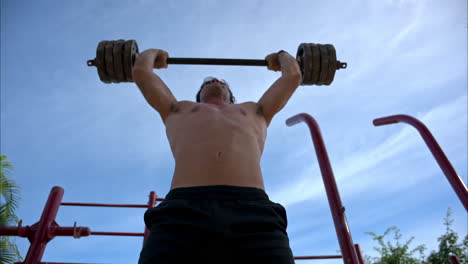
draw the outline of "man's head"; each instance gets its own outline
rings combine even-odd
[[[212,77],[206,77],[203,82],[196,96],[196,102],[205,102],[212,98],[220,98],[227,103],[231,103],[231,104],[235,103],[235,98],[232,93],[229,86],[225,80]]]

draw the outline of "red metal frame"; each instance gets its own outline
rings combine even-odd
[[[18,262],[14,264],[84,264],[82,263],[46,262],[40,262],[42,258],[47,243],[56,236],[70,236],[77,238],[93,235],[126,236],[144,236],[144,241],[149,234],[149,230],[145,228],[145,233],[111,232],[100,232],[92,231],[87,227],[76,227],[76,221],[73,227],[61,227],[54,221],[60,205],[69,206],[89,206],[112,207],[122,207],[149,208],[153,207],[156,201],[164,201],[164,198],[158,198],[155,192],[150,192],[148,205],[109,204],[89,203],[69,203],[61,202],[64,192],[63,188],[57,186],[52,188],[42,214],[41,220],[32,226],[22,226],[22,221],[19,222],[19,226],[15,227],[0,227],[0,235],[9,236],[14,236],[27,237],[31,244],[24,262]],[[331,255],[327,256],[297,256],[293,258],[297,260],[318,259],[337,259],[343,257],[340,255]],[[46,236],[39,236],[41,227],[45,230]],[[359,245],[354,245],[358,249]]]
[[[354,246],[349,227],[345,214],[345,209],[342,204],[338,189],[327,152],[318,124],[312,116],[303,113],[294,116],[286,120],[286,123],[289,127],[295,125],[301,122],[306,122],[309,128],[314,145],[316,153],[323,179],[331,212],[333,217],[335,228],[343,258],[344,264],[362,264],[365,262],[360,262],[363,256],[358,257],[360,250],[357,253],[355,246]]]
[[[453,255],[451,255],[450,254],[449,259],[451,263],[452,264],[460,264],[460,262],[457,256]]]
[[[112,207],[152,208],[156,201],[162,201],[165,199],[158,199],[155,191],[150,192],[148,204],[144,205],[114,204],[75,203],[61,203],[64,192],[62,187],[56,186],[52,188],[45,206],[41,217],[39,221],[31,226],[22,227],[22,221],[19,222],[19,226],[15,227],[0,227],[0,235],[27,237],[31,243],[24,262],[18,262],[14,264],[48,264],[63,264],[55,262],[40,262],[48,242],[57,236],[72,236],[76,238],[93,235],[124,236],[143,236],[145,241],[149,233],[145,227],[145,233],[113,232],[91,232],[90,228],[86,227],[76,227],[76,221],[73,227],[60,227],[55,221],[56,216],[60,205],[67,206],[89,206]],[[75,263],[66,263],[73,264]]]
[[[156,201],[164,201],[163,197],[159,199],[154,191],[150,192],[148,205],[109,204],[91,203],[69,203],[61,202],[64,192],[63,188],[57,186],[52,188],[42,214],[41,220],[34,225],[22,227],[22,221],[19,222],[19,226],[15,227],[0,227],[0,235],[27,237],[31,244],[24,262],[18,262],[14,264],[84,264],[82,263],[44,262],[40,262],[42,258],[47,243],[56,236],[70,236],[77,238],[93,235],[124,236],[143,236],[145,241],[149,234],[149,230],[145,228],[145,233],[111,232],[100,232],[92,231],[87,227],[76,227],[76,221],[73,227],[61,227],[54,221],[60,205],[67,206],[88,206],[111,207],[122,207],[145,208],[149,208],[153,207]],[[331,255],[327,256],[298,256],[293,258],[297,260],[316,259],[337,259],[343,257],[340,255]],[[359,250],[359,244],[354,246]],[[47,235],[39,235],[44,233]]]
[[[415,118],[411,116],[407,115],[394,115],[380,118],[373,120],[374,126],[379,126],[401,122],[409,124],[416,128],[420,134],[436,160],[442,170],[446,176],[449,182],[456,193],[459,199],[468,212],[468,192],[467,188],[448,159],[447,157],[430,131],[422,122]]]

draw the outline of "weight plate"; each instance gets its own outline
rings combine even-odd
[[[115,72],[116,82],[126,82],[127,80],[124,72],[123,65],[123,50],[125,42],[124,40],[117,40],[114,45],[113,52],[114,64],[114,68]]]
[[[123,66],[125,75],[128,82],[133,82],[133,77],[132,70],[136,57],[137,52],[138,54],[138,46],[136,41],[134,40],[128,40],[127,42],[126,40],[123,50]]]
[[[310,80],[312,72],[312,63],[311,56],[312,56],[309,44],[305,43],[301,43],[299,47],[297,53],[296,58],[300,60],[301,62],[301,68],[302,80],[301,84],[304,85],[310,85],[312,84]]]
[[[333,81],[335,73],[337,68],[336,51],[333,45],[329,44],[326,44],[328,45],[324,45],[328,48],[329,56],[329,70],[327,80],[325,83],[325,85],[330,85]]]
[[[114,65],[113,50],[115,42],[116,41],[110,41],[106,43],[105,48],[105,58],[106,70],[110,81],[113,82],[117,82],[115,75]]]
[[[317,85],[321,85],[325,84],[326,79],[328,76],[329,56],[327,47],[324,45],[318,45],[320,52],[320,72],[319,79],[317,83]]]
[[[304,44],[304,53],[303,58],[304,66],[304,70],[306,77],[305,81],[307,82],[303,83],[307,85],[311,85],[315,84],[312,82],[312,74],[313,70],[312,57],[311,45],[310,44],[306,44],[305,46]]]
[[[321,66],[320,59],[321,61],[320,50],[317,44],[310,44],[310,46],[312,57],[311,62],[312,60],[312,67],[311,84],[317,84],[319,79]]]
[[[303,64],[304,66],[303,55],[303,44],[300,44],[297,51],[296,56],[296,62],[297,60],[300,66],[301,73],[302,79],[301,84],[303,84],[304,77]]]
[[[107,74],[105,62],[105,49],[106,43],[109,41],[101,41],[98,45],[96,52],[96,57],[95,62],[100,80],[105,83],[111,83]]]

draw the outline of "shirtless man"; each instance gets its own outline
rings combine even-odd
[[[196,97],[197,102],[185,101],[178,101],[159,77],[153,72],[153,68],[167,68],[167,51],[150,49],[143,52],[137,57],[133,70],[133,78],[147,101],[160,115],[166,127],[166,132],[175,161],[175,169],[170,190],[164,201],[154,208],[147,210],[144,219],[150,233],[141,253],[139,263],[234,263],[294,263],[286,230],[287,224],[286,211],[280,204],[270,201],[266,193],[260,166],[260,161],[266,137],[266,130],[275,114],[283,108],[301,82],[301,74],[299,66],[295,58],[286,52],[282,51],[267,56],[268,70],[281,71],[281,75],[257,102],[248,102],[237,104],[228,84],[223,80],[212,77],[205,78]]]

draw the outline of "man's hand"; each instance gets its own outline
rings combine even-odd
[[[279,52],[270,54],[265,57],[265,61],[266,59],[268,63],[268,69],[270,70],[277,71],[281,71],[283,76],[287,76],[286,77],[294,75],[301,75],[301,73],[299,65],[296,59],[291,55],[285,51],[281,51]]]
[[[281,70],[281,66],[278,58],[279,52],[277,53],[273,53],[266,56],[265,59],[268,63],[268,67],[267,65],[268,70],[276,71],[280,71]]]
[[[140,69],[151,70],[155,68],[156,69],[166,68],[168,67],[167,60],[169,56],[169,55],[166,51],[158,49],[149,49],[137,55],[136,60],[134,66],[134,70],[139,68]]]

